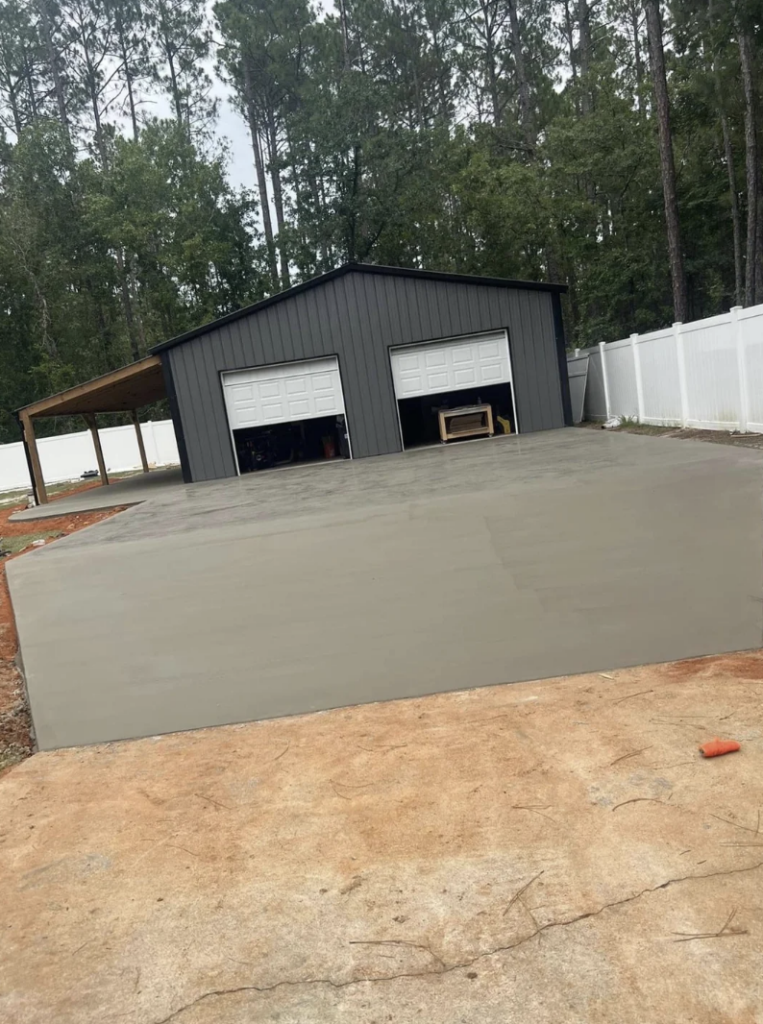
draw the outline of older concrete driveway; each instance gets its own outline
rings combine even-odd
[[[691,442],[577,429],[362,461],[285,470],[216,484],[172,488],[111,520],[16,561],[8,567],[35,727],[42,749],[284,715],[335,706],[758,647],[761,643],[761,473],[763,453]]]
[[[763,917],[760,912],[763,853],[754,833],[763,797],[763,656],[760,652],[511,686],[486,688],[143,740],[37,754],[0,779],[0,1021],[11,1024],[760,1024],[763,1017]],[[740,754],[704,762],[695,747],[717,731],[743,741]]]

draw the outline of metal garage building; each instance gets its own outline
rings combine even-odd
[[[390,453],[434,440],[437,407],[484,402],[503,412],[503,430],[530,432],[570,425],[571,415],[559,286],[358,264],[349,264],[153,348],[162,358],[185,480],[196,481],[228,477],[257,467],[264,438],[273,462],[298,448],[302,457],[363,457]]]
[[[18,415],[37,501],[48,502],[33,425],[40,417],[82,415],[91,428],[101,481],[109,483],[96,420],[99,413],[130,413],[135,424],[144,470],[149,471],[136,410],[161,398],[169,399],[185,482],[217,479],[288,462],[373,456],[438,442],[443,438],[498,432],[524,433],[571,425],[572,417],[560,302],[561,286],[351,263],[155,347],[144,359],[19,409]]]

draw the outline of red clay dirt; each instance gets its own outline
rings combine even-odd
[[[761,880],[763,875],[763,651],[451,693],[141,740],[35,754],[0,779],[0,905],[4,906],[0,976],[0,1019],[22,1024],[384,1024],[510,1024],[759,1024],[763,1019]],[[743,749],[732,756],[704,761],[696,747],[714,734],[737,738]]]
[[[10,766],[32,753],[31,724],[21,677],[16,665],[18,642],[5,572],[5,563],[25,551],[0,560],[0,776]],[[35,522],[11,522],[9,516],[26,506],[21,505],[0,509],[0,538],[9,538],[29,535],[53,533],[67,535],[99,522],[121,510],[116,509],[58,516]],[[99,484],[87,484],[59,494],[56,498],[67,496]],[[56,538],[52,538],[46,543],[53,543]]]

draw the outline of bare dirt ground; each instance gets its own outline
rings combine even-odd
[[[690,440],[699,440],[722,445],[759,449],[763,449],[763,434],[745,432],[682,428],[667,426],[661,426],[632,422],[626,422],[615,430],[630,433]],[[601,423],[588,421],[578,425],[585,428],[594,429],[604,429]]]
[[[0,1018],[16,1024],[261,1024],[378,1023],[501,1024],[530,1021],[534,1024],[751,1024],[762,1020],[763,880],[763,652],[445,694],[151,739],[36,754],[0,779],[0,899],[3,909],[0,967]],[[709,761],[698,756],[698,744],[716,735],[740,739],[742,751]]]
[[[31,724],[21,677],[16,665],[18,643],[4,567],[6,562],[30,549],[35,540],[43,538],[47,544],[55,539],[99,522],[117,510],[61,516],[47,519],[38,526],[28,523],[13,523],[9,521],[10,514],[25,506],[17,504],[0,508],[0,549],[12,552],[8,557],[0,556],[0,774],[11,765],[28,756],[32,750],[30,731]],[[89,488],[90,484],[68,490],[68,494]]]

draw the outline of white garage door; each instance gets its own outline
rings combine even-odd
[[[335,356],[298,363],[282,364],[224,373],[222,377],[228,418],[232,430],[344,414],[344,404],[338,362]]]
[[[393,378],[396,396],[402,399],[502,383],[512,381],[507,333],[503,331],[469,338],[437,342],[391,350]]]

